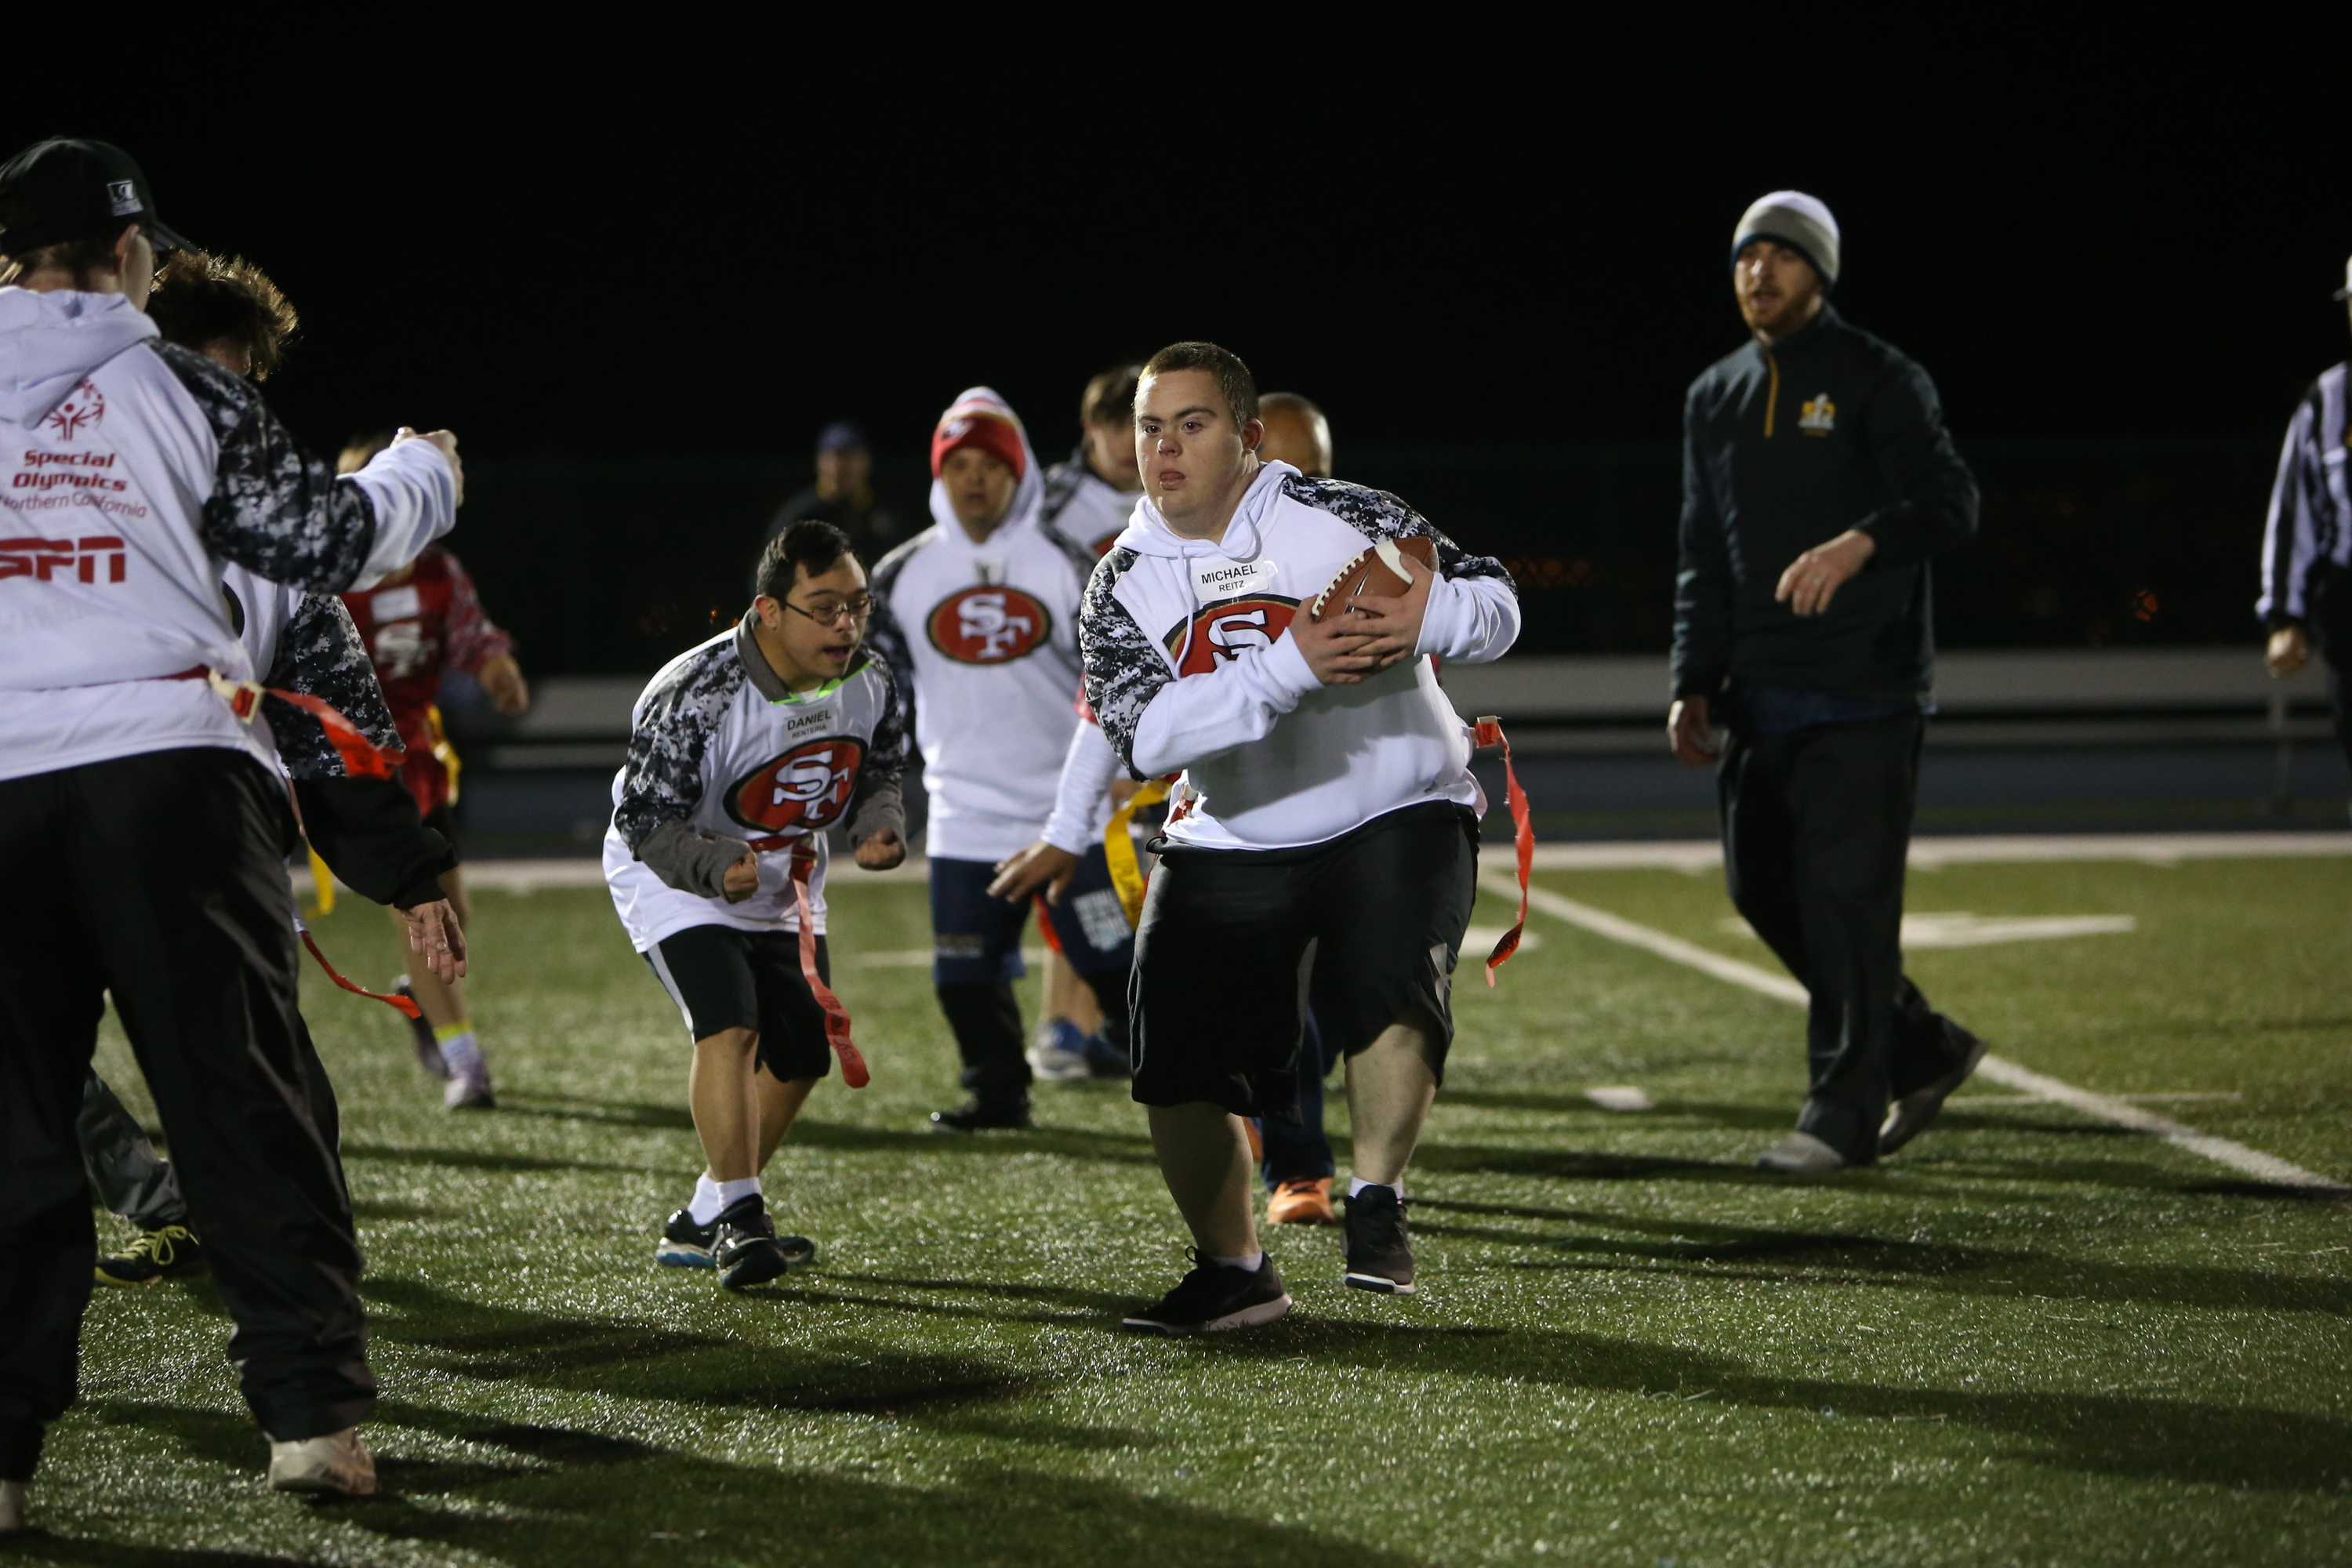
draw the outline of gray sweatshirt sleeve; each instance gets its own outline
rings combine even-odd
[[[705,898],[725,900],[723,879],[727,868],[751,852],[746,841],[698,832],[685,820],[670,818],[655,826],[637,847],[637,858],[673,889]]]

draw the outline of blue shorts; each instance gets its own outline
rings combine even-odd
[[[933,858],[929,862],[929,891],[934,942],[933,979],[936,984],[992,984],[1018,980],[1026,973],[1020,950],[1033,900],[1012,902],[988,896],[986,889],[996,874],[989,862]],[[1103,848],[1097,844],[1087,851],[1058,905],[1046,905],[1055,935],[1075,973],[1087,975],[1132,966],[1134,936],[1112,883]]]

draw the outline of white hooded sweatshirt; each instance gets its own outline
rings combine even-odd
[[[1342,481],[1307,479],[1288,464],[1265,464],[1217,542],[1178,535],[1147,499],[1092,576],[1079,626],[1088,700],[1113,748],[1139,779],[1181,771],[1192,800],[1165,831],[1177,845],[1211,849],[1286,849],[1327,841],[1387,813],[1424,802],[1451,801],[1484,813],[1484,799],[1468,768],[1472,737],[1440,689],[1430,656],[1468,664],[1498,658],[1515,641],[1521,623],[1516,592],[1499,562],[1468,555],[1394,496]],[[1439,561],[1415,657],[1361,684],[1322,687],[1288,634],[1292,616],[1371,542],[1420,535],[1434,541]]]
[[[256,675],[220,590],[226,561],[277,584],[332,593],[373,579],[410,558],[454,522],[455,482],[447,462],[428,442],[400,442],[345,481],[296,447],[251,385],[193,352],[158,342],[155,324],[121,295],[0,288],[0,778],[16,777],[163,749],[218,745],[244,751],[275,769],[267,738],[237,721],[205,680],[158,679],[205,667],[238,680]]]
[[[1077,613],[1092,556],[1038,517],[1043,483],[1024,434],[1024,468],[1007,518],[983,541],[975,542],[955,516],[943,485],[935,479],[929,495],[933,525],[887,555],[871,574],[877,612],[868,637],[913,693],[915,739],[923,757],[929,811],[925,847],[932,858],[994,862],[1034,842],[1055,808],[1062,763],[1078,718]],[[950,411],[974,407],[1019,424],[1009,406],[988,387],[964,392]]]

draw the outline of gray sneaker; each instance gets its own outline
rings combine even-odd
[[[1882,1157],[1901,1148],[1934,1121],[1947,1099],[1972,1075],[1989,1050],[1988,1044],[1947,1019],[1944,1026],[1948,1035],[1964,1043],[1960,1064],[1948,1074],[1891,1103],[1878,1139],[1878,1152]]]
[[[1850,1163],[1831,1143],[1811,1133],[1797,1130],[1758,1156],[1755,1166],[1764,1171],[1790,1174],[1817,1174],[1848,1168]]]

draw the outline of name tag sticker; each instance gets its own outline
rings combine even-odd
[[[371,605],[371,614],[373,620],[382,623],[418,616],[421,613],[421,597],[418,588],[411,584],[374,592]]]
[[[1194,587],[1201,603],[1209,604],[1274,591],[1280,569],[1275,563],[1263,559],[1246,563],[1232,561],[1222,556],[1213,556],[1192,563]]]

